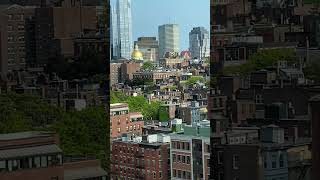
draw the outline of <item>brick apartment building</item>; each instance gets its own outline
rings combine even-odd
[[[210,133],[210,128],[208,123],[207,127],[187,126],[184,127],[184,134],[170,134],[171,140],[170,148],[171,170],[171,179],[188,179],[195,180],[200,179],[209,180],[210,172],[210,137],[209,139]]]
[[[131,80],[134,78],[134,73],[139,72],[141,68],[141,64],[136,62],[131,62],[133,61],[126,63],[122,63],[120,67],[120,81],[121,83],[125,83],[126,81]]]
[[[67,157],[63,157],[63,152],[59,147],[59,139],[56,134],[48,132],[19,132],[21,133],[0,134],[0,180],[19,180],[23,179],[42,180],[76,180],[83,179],[87,180],[91,179],[104,180],[106,179],[106,172],[100,167],[100,163],[96,160],[81,159],[81,160],[66,161]]]
[[[143,115],[139,112],[129,112],[129,109],[128,104],[122,103],[118,103],[114,104],[110,104],[110,137],[113,138],[118,138],[122,136],[124,134],[132,133],[136,135],[141,135],[142,133],[142,127],[144,126]]]
[[[120,71],[121,63],[110,63],[110,85],[112,86],[118,84],[120,81]]]
[[[7,42],[8,36],[7,27],[8,17],[0,13],[0,50],[0,70],[1,80],[5,80],[7,79],[8,63],[8,50],[7,52],[8,46],[8,40]]]
[[[10,71],[24,69],[26,68],[26,55],[27,55],[26,51],[27,37],[25,37],[26,33],[26,25],[29,20],[34,16],[35,8],[37,7],[14,5],[4,5],[0,7],[1,13],[5,16],[7,16],[7,18],[2,19],[1,24],[7,24],[7,48],[1,48],[2,53],[6,53],[4,52],[7,51],[8,57],[8,70]]]
[[[162,180],[170,179],[170,174],[169,172],[170,168],[169,147],[170,137],[162,134],[156,134],[140,137],[134,137],[132,138],[113,141],[112,148],[111,159],[112,165],[111,163],[112,179],[116,180],[120,178],[123,179],[157,180],[164,179]]]
[[[163,81],[165,79],[169,79],[170,77],[174,77],[178,79],[179,79],[182,73],[178,71],[155,71],[149,72],[145,71],[143,72],[139,72],[133,73],[133,77],[134,79],[138,79],[149,80],[155,82]]]

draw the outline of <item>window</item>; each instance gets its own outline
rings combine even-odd
[[[218,151],[218,164],[222,164],[223,162],[223,152],[222,151]]]
[[[186,179],[186,172],[184,171],[182,171],[182,178],[185,179]]]
[[[186,159],[186,163],[189,164],[190,164],[190,156],[187,156]]]
[[[177,162],[181,162],[181,155],[177,155]]]
[[[176,171],[177,170],[173,169],[173,177],[177,177]]]
[[[48,163],[47,165],[47,157],[45,156],[41,156],[41,167],[47,167]]]
[[[264,160],[264,168],[267,168],[267,157],[265,156],[263,160]]]
[[[24,41],[24,36],[19,36],[18,39],[19,43],[20,42]]]
[[[8,54],[13,54],[14,52],[14,48],[12,47],[8,47]]]
[[[12,25],[8,25],[7,29],[9,30],[7,31],[13,31],[13,26]]]
[[[121,129],[119,128],[117,128],[118,133],[122,132],[121,131]]]
[[[186,172],[186,176],[188,176],[185,178],[190,179],[191,179],[191,173],[190,172]]]
[[[238,169],[239,167],[239,156],[238,155],[234,155],[233,158],[233,169]]]
[[[283,154],[280,154],[279,161],[279,165],[280,167],[284,167],[284,159]]]
[[[181,178],[181,170],[178,170],[177,177],[180,178]]]
[[[117,122],[118,124],[119,126],[121,122],[121,121],[119,118]]]
[[[174,154],[172,155],[173,159],[173,162],[176,162],[176,154]]]
[[[184,156],[182,156],[182,163],[186,163],[186,157]]]
[[[190,146],[188,142],[187,142],[185,146],[186,148],[186,150],[190,150]]]
[[[34,159],[34,163],[33,167],[39,168],[40,166],[40,157],[35,157]]]
[[[272,155],[272,168],[276,168],[276,155]]]
[[[53,177],[51,177],[51,180],[59,180],[59,177],[57,176]]]
[[[8,36],[8,42],[13,42],[14,41],[14,37],[12,36]]]
[[[18,160],[13,160],[12,163],[12,170],[15,170],[19,169],[20,164]]]
[[[20,31],[24,31],[24,25],[18,25],[18,30]]]
[[[59,165],[62,165],[62,155],[60,154],[59,153],[56,157],[56,161],[58,161]]]
[[[153,179],[156,179],[156,172],[153,172]]]
[[[219,172],[218,180],[224,180],[224,176],[223,172]]]
[[[6,168],[6,162],[7,161],[3,160],[1,161],[0,162],[0,171],[4,171]]]
[[[18,50],[20,51],[18,52],[24,52],[25,51],[25,47],[21,46],[21,48],[20,46]]]
[[[159,176],[160,180],[162,177],[162,173],[163,172],[159,171]]]

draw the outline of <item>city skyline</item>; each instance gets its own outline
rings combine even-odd
[[[168,0],[156,1],[136,0],[132,2],[132,23],[133,41],[136,41],[138,37],[157,37],[158,40],[158,26],[165,24],[178,24],[180,29],[180,51],[189,50],[189,32],[195,27],[203,27],[209,31],[210,29],[210,10],[209,6],[210,2],[209,0],[200,2],[192,0]],[[112,0],[110,4],[114,4],[117,0]],[[196,13],[190,13],[190,11],[194,12]]]

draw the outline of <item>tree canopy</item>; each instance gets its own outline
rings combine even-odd
[[[153,70],[154,68],[153,64],[151,63],[153,62],[147,61],[143,63],[142,68],[144,70]]]
[[[159,109],[162,103],[163,102],[157,101],[151,101],[150,103],[142,96],[128,96],[122,93],[123,92],[112,91],[110,92],[111,96],[111,103],[127,103],[129,107],[129,111],[132,112],[141,112],[144,117],[145,120],[157,120],[159,117]]]
[[[224,68],[223,73],[225,75],[246,75],[257,70],[276,65],[278,61],[296,62],[296,58],[295,53],[293,49],[287,49],[283,48],[285,49],[273,49],[261,50],[251,56],[246,63],[239,65],[228,66]]]
[[[94,107],[85,109],[81,111],[67,112],[58,107],[52,106],[38,97],[11,93],[7,94],[0,94],[0,133],[12,133],[17,132],[38,130],[51,131],[55,132],[60,136],[61,146],[65,155],[89,156],[93,156],[100,158],[105,168],[107,164],[105,155],[107,150],[108,128],[108,115],[106,112],[104,107]]]

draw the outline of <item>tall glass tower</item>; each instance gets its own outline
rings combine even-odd
[[[165,24],[158,27],[159,43],[159,56],[160,58],[163,57],[166,52],[178,52],[178,54],[180,49],[179,45],[180,37],[179,30],[179,26],[176,24]]]
[[[192,30],[189,34],[189,50],[193,59],[194,58],[202,59],[205,57],[209,57],[210,50],[209,41],[209,32],[203,27],[196,27],[192,29]]]
[[[111,34],[112,38],[113,58],[123,58],[130,59],[132,51],[133,46],[132,41],[132,25],[131,4],[131,0],[117,0],[116,5],[112,7],[111,13],[112,15],[111,19],[112,29]]]

